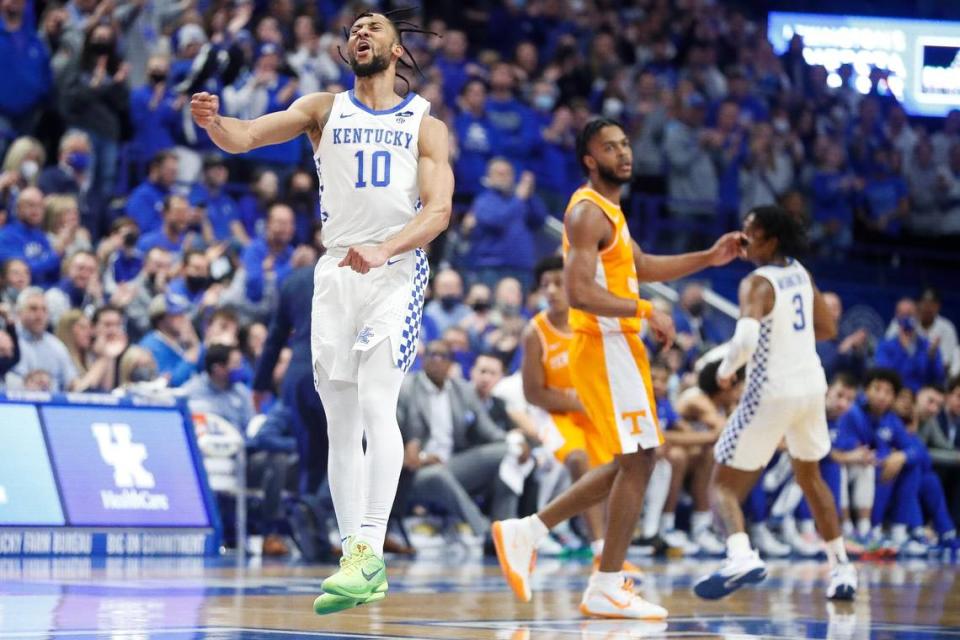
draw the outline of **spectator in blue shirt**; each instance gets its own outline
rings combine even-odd
[[[185,197],[177,195],[167,195],[161,202],[162,225],[152,231],[141,236],[137,245],[138,250],[145,254],[152,248],[157,247],[163,248],[178,257],[183,249],[188,247],[187,228],[190,216],[190,206]]]
[[[454,166],[458,198],[468,202],[482,190],[481,182],[488,162],[497,152],[497,132],[486,113],[486,101],[487,93],[486,84],[481,79],[471,79],[462,88],[459,104],[461,111],[454,121],[454,125],[459,151]]]
[[[867,373],[865,393],[839,421],[837,439],[834,444],[837,451],[857,453],[857,459],[846,456],[845,463],[876,464],[876,491],[872,508],[857,504],[858,519],[869,518],[874,528],[874,537],[879,536],[879,528],[888,520],[893,524],[892,537],[894,544],[899,546],[909,543],[908,531],[921,524],[922,518],[919,503],[919,490],[921,475],[918,455],[901,420],[893,411],[894,400],[901,387],[900,376],[894,370],[878,368]]]
[[[831,339],[816,342],[816,349],[828,380],[832,380],[837,373],[845,372],[857,379],[861,378],[866,369],[867,351],[869,344],[869,334],[866,329],[860,328],[850,333],[836,336]],[[823,299],[835,323],[840,327],[843,313],[843,306],[840,298],[835,292],[823,292]]]
[[[242,261],[245,272],[245,292],[247,300],[255,304],[265,299],[275,300],[280,287],[291,269],[291,260],[293,252],[292,241],[294,233],[294,213],[288,205],[276,202],[268,211],[264,236],[255,239],[243,250]]]
[[[184,391],[189,399],[190,411],[198,413],[210,413],[225,419],[243,433],[255,414],[251,391],[242,381],[244,373],[243,366],[243,357],[239,348],[235,345],[214,344],[207,349],[203,358],[203,372],[184,386]]]
[[[900,174],[898,155],[894,149],[887,147],[880,147],[873,152],[873,169],[870,176],[866,181],[861,197],[859,216],[868,229],[886,236],[896,236],[900,234],[905,219],[909,211],[908,189],[906,182]]]
[[[562,105],[554,109],[550,119],[541,130],[540,156],[535,174],[538,194],[542,197],[550,213],[558,218],[562,216],[570,197],[582,181],[581,169],[576,159],[575,146],[576,135],[572,112],[569,107]]]
[[[845,160],[843,147],[836,143],[830,143],[824,152],[823,162],[812,178],[812,205],[814,236],[824,250],[848,248],[852,244],[853,214],[853,206],[856,194],[864,187],[863,181],[844,168]]]
[[[279,190],[279,181],[276,173],[266,169],[261,169],[254,173],[250,188],[250,193],[242,197],[238,203],[243,233],[238,236],[241,242],[245,247],[251,239],[262,235],[268,208],[274,203],[277,198]]]
[[[184,98],[174,92],[169,80],[170,64],[167,56],[155,55],[150,57],[147,63],[148,83],[132,91],[130,97],[130,108],[134,131],[131,147],[133,158],[139,170],[143,168],[142,164],[148,161],[161,151],[172,148],[175,144],[174,133],[179,124],[180,112]]]
[[[210,267],[210,262],[207,256],[203,251],[192,249],[185,252],[182,259],[182,275],[170,282],[167,291],[178,295],[189,301],[191,307],[189,315],[193,318],[207,310],[211,310],[217,306],[222,285],[218,284],[211,284]]]
[[[684,334],[689,336],[690,349],[695,353],[700,353],[714,346],[725,342],[733,332],[732,320],[713,311],[705,302],[703,285],[696,282],[687,283],[682,289],[678,303],[674,308],[673,317],[677,334]]]
[[[193,186],[189,196],[190,204],[195,207],[205,207],[206,216],[211,226],[214,238],[218,241],[233,240],[240,242],[246,238],[240,219],[240,210],[235,200],[224,191],[229,178],[229,171],[222,157],[213,153],[204,158],[201,182]]]
[[[52,246],[42,225],[44,216],[43,201],[43,193],[35,187],[27,187],[20,194],[17,200],[17,219],[0,228],[0,262],[13,258],[23,259],[29,267],[33,284],[46,287],[53,284],[59,278],[61,257]]]
[[[486,114],[498,134],[499,147],[497,152],[502,154],[512,162],[517,172],[533,169],[538,150],[539,140],[538,119],[530,108],[515,97],[515,80],[514,69],[509,63],[498,63],[492,67],[490,77],[490,93],[486,105]]]
[[[875,358],[875,366],[893,369],[901,378],[904,385],[915,392],[925,385],[941,385],[946,376],[939,350],[939,344],[928,340],[918,334],[914,316],[905,316],[897,319],[898,331],[896,336],[884,340],[878,346]]]
[[[0,60],[7,62],[4,71],[0,76],[0,139],[26,133],[32,126],[42,110],[37,108],[49,94],[52,86],[52,77],[49,52],[34,30],[24,18],[25,0],[5,0],[0,9]]]
[[[464,224],[469,234],[470,248],[469,263],[475,278],[493,288],[503,277],[516,277],[528,291],[532,284],[532,271],[536,258],[534,251],[535,235],[542,227],[548,214],[545,205],[534,193],[535,180],[532,173],[525,172],[516,185],[512,165],[507,159],[500,157],[490,161],[485,182],[485,190],[476,198]]]
[[[434,67],[439,70],[443,80],[442,84],[443,88],[444,99],[447,104],[453,104],[470,78],[471,70],[479,68],[467,59],[468,42],[464,32],[456,30],[449,30],[443,34],[442,51],[434,61]]]
[[[176,156],[171,151],[163,151],[156,154],[149,163],[147,180],[135,188],[128,198],[126,205],[126,214],[137,222],[141,234],[146,234],[155,230],[160,227],[165,197],[169,195],[177,179],[178,163]]]
[[[187,316],[189,309],[189,301],[174,294],[157,295],[151,302],[148,310],[152,329],[138,344],[152,353],[157,365],[159,375],[168,377],[170,386],[179,387],[195,374],[200,356],[201,343]]]

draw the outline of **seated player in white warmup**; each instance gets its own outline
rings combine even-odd
[[[807,499],[826,548],[831,574],[826,597],[839,600],[854,598],[858,575],[847,557],[832,493],[820,475],[819,461],[830,453],[831,445],[826,419],[825,396],[827,388],[824,372],[815,349],[815,341],[834,337],[838,328],[807,270],[794,258],[806,245],[802,224],[778,206],[755,207],[745,219],[743,257],[759,267],[741,282],[739,293],[741,315],[726,354],[716,374],[722,388],[731,384],[738,369],[747,363],[746,390],[715,446],[716,465],[710,498],[716,515],[727,532],[727,562],[717,571],[697,581],[693,591],[702,598],[714,599],[724,597],[746,584],[761,582],[766,576],[766,565],[752,548],[745,530],[741,504],[783,439],[792,460],[796,480]]]
[[[423,248],[447,227],[452,205],[453,177],[448,158],[448,136],[445,124],[429,115],[430,103],[412,92],[403,97],[395,92],[397,62],[406,54],[401,40],[403,32],[420,30],[406,22],[377,13],[363,13],[353,22],[345,52],[356,78],[355,89],[337,94],[314,92],[295,101],[287,110],[244,121],[218,115],[218,97],[204,93],[194,95],[191,104],[194,119],[220,148],[235,154],[286,141],[306,132],[313,146],[320,188],[323,245],[328,250],[316,265],[312,320],[312,353],[315,384],[327,414],[329,442],[328,477],[344,552],[339,571],[322,583],[323,594],[314,601],[315,612],[325,614],[384,599],[388,587],[382,553],[386,527],[403,461],[403,445],[395,414],[402,378],[414,360],[429,269]]]

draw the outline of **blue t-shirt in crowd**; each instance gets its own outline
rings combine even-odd
[[[9,61],[0,77],[0,116],[18,118],[27,114],[36,107],[50,92],[53,82],[49,51],[37,34],[25,20],[20,29],[14,32],[10,31],[0,15],[0,60]]]
[[[32,283],[45,288],[57,281],[60,275],[60,268],[61,256],[54,251],[45,232],[42,228],[30,228],[18,219],[13,219],[0,229],[0,263],[12,258],[17,258],[26,262],[30,270]]]
[[[263,261],[271,252],[264,238],[255,238],[243,251],[242,260],[246,273],[246,296],[248,300],[255,303],[260,301],[264,294],[265,275],[263,267]],[[273,269],[276,275],[276,286],[279,288],[291,270],[291,260],[293,252],[293,246],[287,246],[279,254],[275,255]]]
[[[540,139],[540,131],[537,118],[528,106],[516,99],[500,100],[488,98],[486,105],[486,115],[498,135],[499,152],[512,161],[516,172],[533,169]]]
[[[173,346],[158,333],[156,330],[149,332],[138,344],[152,353],[157,365],[157,370],[160,375],[170,374],[170,386],[179,387],[197,372],[197,364],[186,360],[182,350]]]
[[[154,92],[154,86],[148,84],[130,92],[130,114],[134,130],[131,146],[137,157],[142,160],[149,160],[159,151],[175,147],[174,132],[179,124],[180,112],[174,108],[174,103],[177,98],[176,94],[168,88],[155,107],[151,109]]]
[[[899,176],[890,175],[883,177],[868,179],[861,195],[862,202],[865,206],[866,214],[869,219],[876,221],[883,216],[895,213],[901,200],[908,196],[908,189],[905,180]],[[881,231],[888,235],[898,235],[902,228],[902,220],[895,217],[888,221]]]
[[[851,193],[843,189],[841,183],[850,175],[839,172],[832,172],[818,171],[813,175],[812,186],[813,195],[812,199],[813,217],[817,222],[824,223],[831,221],[837,221],[844,227],[851,227],[853,223],[853,207]]]
[[[472,211],[476,219],[476,225],[470,234],[470,248],[469,263],[473,268],[498,267],[533,268],[536,258],[534,248],[534,235],[543,225],[547,216],[547,210],[540,198],[534,195],[524,201],[512,194],[508,195],[487,188],[474,200]]]
[[[456,117],[454,127],[459,146],[459,155],[454,164],[457,192],[464,195],[475,195],[482,190],[481,181],[486,172],[487,164],[492,157],[500,153],[497,144],[498,133],[487,116],[478,117],[465,111]]]
[[[141,234],[146,234],[159,228],[162,224],[163,204],[164,199],[171,192],[166,187],[149,181],[145,181],[134,189],[128,198],[126,205],[126,215],[130,217],[138,224]]]
[[[889,368],[898,372],[904,385],[911,389],[915,393],[924,385],[942,383],[945,373],[939,349],[935,350],[930,354],[930,345],[926,338],[917,335],[912,349],[905,348],[900,341],[898,335],[880,342],[875,355],[875,363],[877,367]]]
[[[881,416],[874,416],[868,411],[866,398],[861,396],[846,414],[838,420],[836,440],[834,442],[834,448],[840,451],[851,451],[860,446],[866,446],[875,452],[878,459],[883,459],[895,451],[903,451],[907,456],[908,461],[916,459],[916,453],[911,446],[906,429],[898,416],[891,409]]]
[[[212,228],[214,236],[218,241],[226,240],[232,237],[231,223],[240,219],[240,209],[235,200],[223,191],[215,192],[203,184],[195,184],[191,190],[189,200],[192,206],[205,206],[207,218]]]

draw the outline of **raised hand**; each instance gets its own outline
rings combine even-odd
[[[219,100],[218,96],[205,92],[201,92],[193,95],[190,103],[191,114],[195,123],[202,128],[206,129],[214,123],[219,114]]]

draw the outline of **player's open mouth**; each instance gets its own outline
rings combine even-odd
[[[365,42],[360,42],[357,46],[356,50],[358,55],[362,53],[367,53],[371,51],[371,47],[369,43]]]

